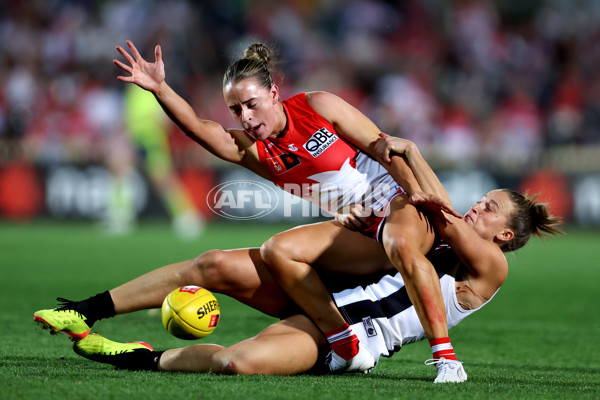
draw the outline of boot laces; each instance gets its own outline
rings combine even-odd
[[[65,311],[70,310],[74,312],[80,316],[81,318],[85,318],[85,317],[81,312],[78,306],[78,302],[66,299],[58,296],[56,300],[59,302],[59,307],[56,308],[56,311]]]

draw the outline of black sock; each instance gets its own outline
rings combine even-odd
[[[86,322],[90,327],[98,320],[112,317],[116,315],[112,298],[110,295],[109,291],[105,291],[87,299],[70,303],[68,307],[73,309],[79,312],[86,317]]]
[[[119,369],[134,370],[158,371],[158,367],[159,359],[165,351],[135,351],[133,352],[125,353],[110,357],[109,363]]]

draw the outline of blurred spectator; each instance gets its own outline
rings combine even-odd
[[[543,145],[542,115],[540,109],[528,93],[521,89],[520,85],[515,85],[511,94],[494,112],[491,116],[493,123],[485,138],[485,143],[482,149],[484,153],[484,159],[499,165],[504,171],[512,171],[519,170],[522,166],[531,164],[539,155]]]
[[[407,76],[394,74],[385,76],[380,80],[377,94],[381,101],[379,111],[375,116],[375,121],[384,132],[414,141],[418,145],[426,151],[435,140],[438,107],[435,97],[421,86],[414,76]]]
[[[476,162],[479,155],[478,150],[480,146],[479,139],[471,117],[465,108],[459,104],[452,104],[447,106],[444,111],[440,125],[440,130],[439,135],[435,144],[436,156],[451,161],[456,165],[463,166],[472,166]]]
[[[23,159],[44,166],[66,163],[106,163],[111,159],[98,148],[110,148],[124,137],[127,112],[123,105],[125,85],[118,82],[111,60],[117,56],[115,45],[131,38],[146,57],[151,57],[155,43],[162,44],[169,83],[191,103],[200,115],[230,126],[233,122],[219,94],[223,70],[249,40],[263,40],[278,47],[284,98],[299,91],[328,90],[338,94],[373,118],[384,132],[409,138],[421,146],[424,155],[437,165],[478,163],[480,167],[519,170],[539,164],[545,149],[558,146],[583,146],[600,143],[600,46],[600,2],[593,0],[570,1],[546,0],[533,2],[478,0],[408,0],[400,3],[387,0],[287,0],[283,1],[217,0],[127,0],[119,1],[26,0],[0,2],[0,163]],[[175,168],[216,165],[214,158],[185,139],[175,146]]]

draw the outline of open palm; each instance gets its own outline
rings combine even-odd
[[[152,92],[156,91],[160,85],[165,79],[164,65],[162,59],[162,53],[160,45],[155,46],[155,62],[150,63],[143,59],[137,49],[129,39],[126,43],[131,51],[130,55],[122,46],[117,46],[117,50],[121,53],[129,65],[117,60],[112,60],[115,64],[126,72],[131,76],[118,76],[117,79],[126,82],[134,83],[142,88]]]

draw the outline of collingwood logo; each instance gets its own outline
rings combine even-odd
[[[372,320],[371,317],[364,317],[362,320],[366,333],[367,331],[367,336],[370,337],[377,336],[377,332],[374,325]]]
[[[303,146],[314,158],[318,157],[322,153],[332,144],[339,138],[325,128],[321,128],[311,136],[311,137]]]

